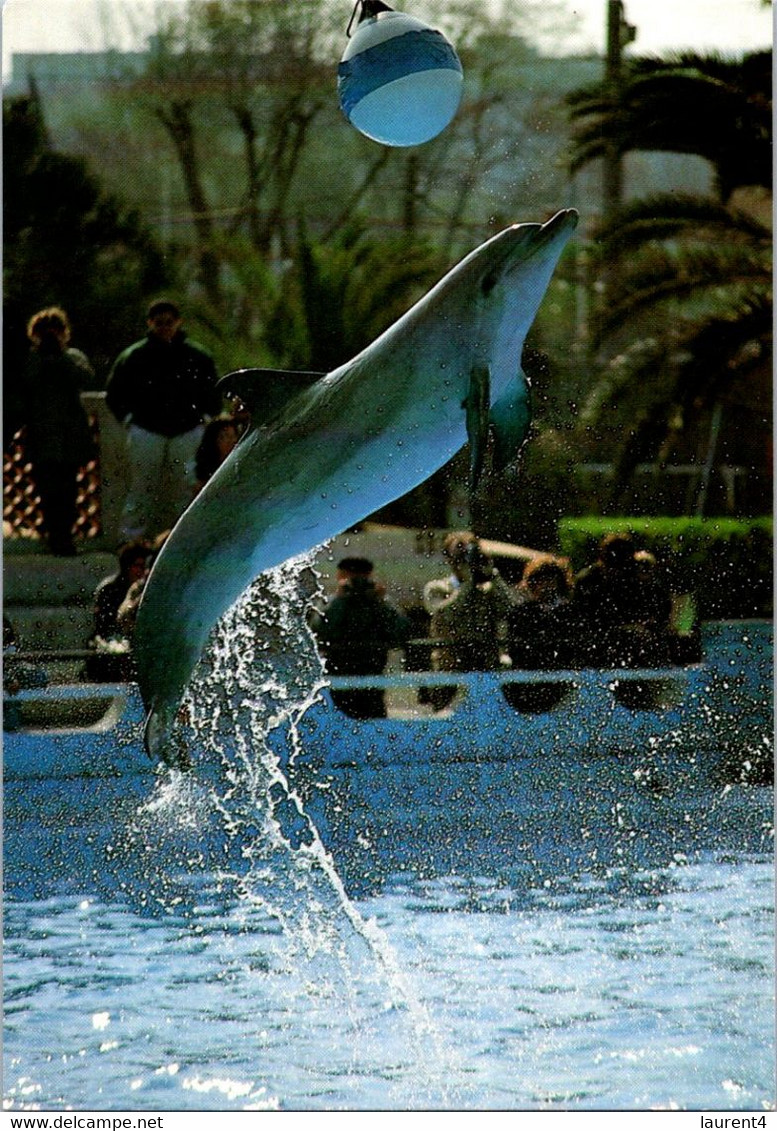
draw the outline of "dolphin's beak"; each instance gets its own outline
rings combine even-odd
[[[571,208],[558,211],[552,218],[542,225],[542,233],[551,236],[555,235],[560,231],[568,232],[574,229],[578,223],[579,215],[576,209]]]
[[[545,223],[535,228],[530,229],[530,237],[529,242],[532,252],[543,249],[560,237],[567,238],[577,225],[579,217],[577,210],[573,209],[566,209],[560,211]],[[523,226],[518,224],[517,229]]]
[[[491,262],[483,282],[483,288],[486,293],[501,279],[511,275],[515,270],[524,268],[527,262],[544,253],[547,248],[557,243],[565,243],[578,221],[578,212],[574,209],[566,209],[557,213],[544,224],[516,224],[502,232],[503,242],[501,248],[496,248],[494,257]]]

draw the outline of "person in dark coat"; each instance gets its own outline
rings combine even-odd
[[[132,585],[147,576],[151,545],[139,539],[121,546],[118,553],[118,571],[103,580],[98,586],[95,592],[94,623],[94,636],[106,641],[122,635],[118,628],[117,617],[120,607]]]
[[[200,443],[195,454],[196,491],[201,490],[214,473],[218,469],[235,446],[240,438],[243,422],[230,416],[218,416],[210,420],[205,427]]]
[[[152,548],[148,543],[139,540],[123,545],[118,552],[118,570],[99,583],[94,595],[94,629],[88,645],[94,652],[86,660],[86,675],[88,679],[97,682],[119,682],[135,678],[129,642],[118,621],[119,610],[132,586],[146,577]]]
[[[567,562],[549,554],[535,556],[526,566],[518,590],[523,601],[510,611],[508,618],[508,650],[514,667],[520,669],[564,669],[573,667],[576,659],[579,627],[572,600],[573,578]]]
[[[411,635],[411,623],[388,603],[372,578],[373,563],[366,558],[351,557],[340,560],[337,567],[337,593],[327,604],[322,612],[312,614],[311,625],[323,652],[327,671],[334,675],[378,675],[384,672],[390,649],[403,646]],[[333,703],[349,715],[356,718],[386,717],[385,695],[382,689],[332,690]]]
[[[93,371],[85,355],[69,346],[71,331],[67,314],[60,307],[49,307],[38,312],[30,318],[27,331],[31,349],[25,366],[22,397],[25,428],[24,447],[32,466],[32,475],[39,494],[50,552],[60,556],[73,556],[76,552],[73,535],[77,512],[77,474],[96,454],[88,419],[80,398],[81,392],[92,383]]]
[[[176,303],[165,300],[153,303],[148,310],[146,337],[124,350],[115,361],[107,382],[106,403],[119,422],[126,426],[130,481],[122,518],[122,533],[127,540],[151,536],[175,521],[190,502],[195,488],[194,457],[202,437],[205,422],[220,413],[223,398],[216,387],[217,375],[213,359],[203,347],[188,339],[182,328],[182,316]],[[161,487],[168,480],[167,492]]]
[[[578,575],[575,582],[574,602],[581,621],[582,663],[597,666],[655,666],[668,661],[667,619],[671,606],[671,596],[651,573],[646,580],[637,559],[632,539],[628,534],[615,532],[605,536],[600,545],[597,560]]]

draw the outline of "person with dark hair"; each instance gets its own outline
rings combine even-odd
[[[574,582],[568,562],[551,554],[539,554],[526,565],[517,591],[523,599],[508,615],[508,650],[514,667],[520,669],[561,669],[573,667],[576,657],[578,634],[578,627],[571,598]]]
[[[217,374],[212,356],[201,346],[186,337],[180,308],[168,299],[152,303],[147,314],[147,336],[124,350],[116,359],[108,379],[106,401],[112,413],[126,426],[129,467],[129,486],[122,518],[122,532],[129,539],[147,536],[171,525],[190,502],[195,485],[194,458],[203,433],[204,422],[220,413],[223,399],[216,386]],[[168,478],[168,490],[159,487]]]
[[[118,571],[105,578],[97,587],[94,597],[94,630],[88,646],[93,650],[86,663],[86,677],[96,682],[120,681],[134,677],[128,640],[118,621],[119,611],[128,594],[137,582],[143,582],[147,576],[151,547],[146,541],[135,540],[120,547],[118,553]]]
[[[310,622],[324,655],[326,670],[332,675],[378,675],[384,672],[390,649],[404,646],[411,634],[411,623],[384,599],[383,590],[372,580],[373,564],[368,558],[346,557],[337,564],[337,592],[321,612],[314,612]],[[332,691],[332,699],[336,706],[350,716],[361,719],[387,716],[383,689],[361,689]]]
[[[144,589],[154,561],[161,551],[170,533],[168,529],[156,536],[151,542],[146,570],[142,576],[132,582],[117,612],[116,620],[118,631],[126,638],[131,641],[135,628],[138,610],[142,599]]]
[[[239,421],[230,416],[218,416],[210,420],[206,425],[195,455],[195,464],[196,490],[199,491],[223,462],[235,446],[241,434]]]
[[[122,634],[118,631],[117,620],[118,611],[130,588],[134,583],[145,578],[148,570],[148,563],[151,552],[151,546],[143,540],[135,540],[123,545],[118,552],[118,571],[106,578],[99,584],[95,593],[94,636],[106,641]]]
[[[31,346],[24,373],[22,395],[22,412],[25,426],[24,447],[31,464],[33,478],[40,497],[49,550],[57,556],[73,556],[76,552],[73,535],[77,514],[77,473],[94,457],[95,447],[87,416],[79,396],[95,376],[84,353],[69,346],[71,331],[68,315],[61,308],[54,306],[39,311],[29,319],[27,333]]]
[[[575,582],[575,606],[581,621],[581,662],[596,665],[631,666],[659,664],[667,661],[668,653],[665,629],[671,602],[669,594],[662,592],[652,574],[650,584],[644,579],[631,536],[627,533],[611,532],[601,540],[597,561],[579,573]]]

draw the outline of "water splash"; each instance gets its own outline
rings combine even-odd
[[[133,851],[142,855],[149,899],[169,914],[184,915],[190,927],[205,908],[218,907],[236,929],[268,931],[267,922],[280,926],[280,959],[293,983],[296,1007],[303,1013],[323,997],[348,1019],[358,1058],[370,1055],[369,1046],[395,1041],[399,1057],[414,1059],[417,1093],[410,1102],[438,1102],[451,1107],[452,1065],[426,1010],[410,986],[383,931],[373,920],[365,919],[353,904],[289,774],[300,751],[299,721],[326,685],[321,664],[304,612],[319,585],[308,556],[263,575],[222,621],[184,707],[188,722],[177,737],[186,744],[189,772],[165,772],[149,802],[138,812],[132,832]],[[364,1017],[364,1001],[372,1002],[374,1017]]]

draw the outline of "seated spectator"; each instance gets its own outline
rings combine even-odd
[[[210,420],[206,425],[195,455],[196,493],[201,489],[234,448],[240,436],[240,422],[229,416],[219,416]]]
[[[137,540],[125,544],[118,551],[118,571],[106,578],[99,584],[95,593],[94,632],[94,639],[99,638],[105,641],[121,635],[117,626],[117,616],[119,608],[131,585],[146,576],[151,545],[143,540]]]
[[[582,662],[602,666],[657,666],[669,661],[668,641],[665,630],[671,602],[652,570],[648,574],[649,580],[645,579],[644,559],[641,567],[635,559],[634,547],[630,535],[622,533],[611,533],[602,540],[597,561],[580,573],[575,581],[574,601],[581,620]]]
[[[514,667],[522,669],[564,669],[574,666],[578,633],[572,600],[573,578],[567,561],[549,554],[539,555],[526,565],[518,591],[523,599],[520,605],[510,611],[508,619],[508,650]]]
[[[469,531],[457,531],[449,534],[444,541],[443,555],[450,565],[451,573],[444,578],[433,579],[424,586],[423,595],[423,605],[429,615],[433,614],[439,606],[457,592],[460,586],[469,576],[468,553],[473,545],[477,545],[477,537]]]
[[[441,643],[432,651],[432,668],[439,671],[482,671],[499,669],[508,662],[503,649],[507,616],[517,602],[517,598],[500,576],[490,560],[482,552],[478,541],[474,538],[468,543],[465,560],[452,556],[459,584],[453,594],[438,604],[431,618],[430,635]]]
[[[118,571],[102,581],[95,592],[94,619],[94,633],[89,642],[95,654],[87,660],[86,670],[88,679],[98,682],[122,681],[132,677],[129,655],[130,647],[126,634],[118,622],[118,615],[122,604],[133,585],[144,582],[147,573],[151,546],[143,540],[137,540],[124,544],[118,551]]]
[[[117,612],[117,626],[123,637],[131,642],[134,631],[137,614],[141,601],[144,589],[153,563],[161,550],[170,532],[169,530],[161,533],[151,543],[149,556],[145,573],[131,584],[125,595]]]
[[[326,669],[331,675],[380,675],[385,669],[389,650],[404,645],[411,633],[410,623],[384,599],[383,591],[372,579],[373,563],[366,558],[351,557],[340,560],[337,567],[337,592],[321,612],[315,612],[311,618],[311,626],[318,639],[324,657]],[[367,688],[348,691],[332,690],[332,699],[336,706],[354,718],[386,717],[385,696],[382,689]]]

